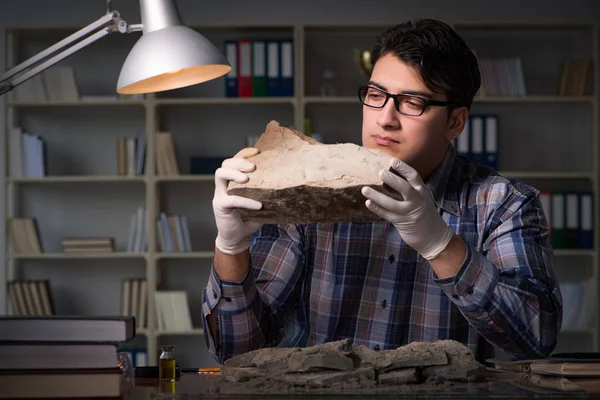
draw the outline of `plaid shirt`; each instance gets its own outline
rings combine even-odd
[[[239,354],[265,346],[302,347],[348,338],[377,350],[392,349],[414,341],[456,340],[467,345],[480,361],[493,355],[492,344],[518,357],[545,357],[554,349],[562,318],[562,301],[555,275],[549,227],[536,190],[524,184],[512,181],[456,155],[454,148],[450,145],[443,161],[427,183],[443,219],[467,244],[467,254],[459,271],[453,278],[439,279],[426,260],[404,242],[395,228],[388,222],[291,225],[265,225],[253,236],[250,272],[241,284],[219,280],[213,268],[203,295],[203,320],[208,349],[220,362]],[[216,313],[216,337],[212,337],[205,321],[208,313]]]

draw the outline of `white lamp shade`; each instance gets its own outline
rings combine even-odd
[[[203,36],[192,29],[182,25],[171,26],[144,34],[134,46],[128,55],[121,70],[117,86],[117,92],[121,94],[137,94],[164,91],[201,83],[224,75],[230,71],[231,67],[223,54],[209,41]]]

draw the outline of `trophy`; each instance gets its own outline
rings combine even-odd
[[[360,72],[366,76],[366,77],[370,77],[373,67],[371,59],[371,52],[366,50],[362,51],[359,49],[354,49],[353,54],[354,61]]]

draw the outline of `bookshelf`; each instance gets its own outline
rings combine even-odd
[[[185,290],[188,294],[193,330],[157,329],[155,312],[147,312],[147,327],[138,330],[135,346],[147,349],[149,364],[156,364],[161,344],[174,344],[182,366],[209,366],[215,363],[206,351],[201,325],[201,294],[210,270],[216,232],[211,205],[214,178],[213,174],[190,174],[190,156],[230,156],[245,146],[246,135],[259,135],[271,119],[303,131],[305,118],[310,118],[313,132],[323,134],[326,143],[360,142],[361,110],[355,94],[356,85],[366,80],[353,62],[352,49],[370,50],[376,35],[393,23],[261,25],[224,23],[195,27],[219,47],[227,40],[250,39],[292,39],[294,43],[294,97],[225,98],[223,78],[192,87],[146,96],[142,99],[67,101],[18,101],[9,95],[4,107],[5,159],[10,155],[8,132],[17,125],[44,137],[47,142],[48,177],[12,177],[8,171],[2,182],[6,195],[5,224],[12,216],[37,217],[45,253],[36,254],[11,254],[7,238],[2,245],[6,267],[6,279],[50,279],[57,313],[112,314],[120,313],[121,282],[128,278],[146,279],[148,310],[153,310],[154,293],[159,290]],[[481,57],[522,57],[526,96],[477,96],[472,109],[473,114],[496,114],[499,119],[499,170],[507,177],[522,180],[546,191],[589,191],[594,194],[594,231],[598,233],[598,150],[598,84],[594,78],[593,90],[582,96],[558,96],[556,90],[560,77],[560,63],[568,58],[587,57],[597,61],[597,29],[594,23],[485,23],[457,22],[452,24]],[[564,328],[561,333],[557,350],[598,351],[600,339],[597,327],[598,235],[594,236],[593,249],[557,249],[555,253],[559,282],[591,281],[590,297],[585,300],[592,323]],[[107,38],[63,61],[74,68],[80,95],[113,95],[121,63],[136,39],[133,35]],[[6,30],[6,68],[63,38],[79,27],[15,28]],[[166,252],[161,250],[155,222],[160,213],[186,215],[193,249],[188,252]],[[147,156],[143,176],[119,176],[117,172],[117,139],[132,136],[145,131]],[[110,236],[115,238],[115,253],[62,253],[59,239],[68,236]],[[172,132],[180,176],[159,176],[153,161],[157,144],[154,133],[160,131]],[[143,206],[147,228],[146,251],[127,252],[129,219],[139,206]],[[336,96],[326,97],[319,95],[324,70],[333,70]]]

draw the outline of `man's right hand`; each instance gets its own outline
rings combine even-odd
[[[253,163],[246,159],[259,153],[258,148],[244,148],[232,158],[226,159],[215,173],[215,190],[212,204],[218,233],[215,243],[218,250],[225,254],[234,255],[241,253],[249,248],[252,234],[260,229],[261,223],[243,221],[238,210],[239,209],[259,210],[262,206],[261,202],[238,196],[227,195],[228,181],[234,181],[238,183],[245,183],[249,179],[246,173],[254,171],[256,167]]]

